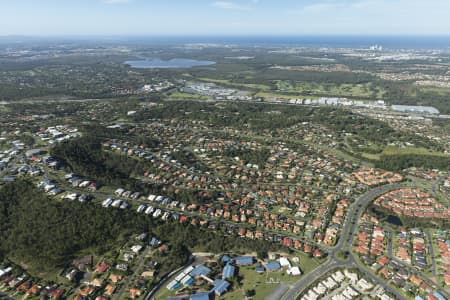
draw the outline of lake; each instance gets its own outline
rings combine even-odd
[[[396,216],[390,215],[387,218],[387,222],[388,222],[394,225],[399,226],[403,226],[403,224],[400,218]]]
[[[216,63],[212,61],[200,60],[187,59],[181,58],[176,58],[168,60],[164,60],[157,58],[148,58],[150,59],[134,60],[126,61],[123,63],[135,68],[146,68],[150,69],[159,68],[190,68],[200,66],[210,66]]]

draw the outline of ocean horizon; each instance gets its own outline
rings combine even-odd
[[[288,46],[309,47],[316,48],[320,47],[337,48],[366,48],[372,45],[379,45],[386,49],[450,49],[450,36],[402,35],[369,35],[365,36],[357,35],[281,35],[277,36],[271,35],[264,36],[260,35],[223,36],[219,35],[215,36],[184,36],[128,35],[106,36],[95,36],[70,35],[66,36],[0,36],[0,44],[19,44],[31,42],[38,43],[49,43],[65,41],[72,42],[123,44],[161,44],[159,45],[208,43],[245,45],[250,46]]]

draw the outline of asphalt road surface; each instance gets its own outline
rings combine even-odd
[[[361,196],[352,204],[345,220],[340,238],[337,244],[328,250],[329,259],[323,264],[304,276],[292,286],[290,290],[280,299],[285,300],[294,300],[318,278],[337,268],[357,268],[373,281],[383,287],[386,291],[391,293],[399,299],[406,300],[406,298],[386,284],[377,277],[365,269],[357,263],[350,250],[352,245],[353,240],[358,228],[358,221],[361,217],[370,203],[379,196],[391,190],[407,186],[406,184],[392,184],[374,188]],[[335,256],[339,253],[348,255],[345,259]]]

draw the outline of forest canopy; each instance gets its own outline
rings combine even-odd
[[[255,251],[259,249],[277,249],[278,245],[272,244],[266,241],[243,239],[239,237],[226,235],[221,231],[213,231],[188,225],[188,226],[173,222],[161,222],[137,213],[133,210],[106,209],[94,204],[84,205],[78,202],[57,202],[49,198],[38,190],[30,181],[19,180],[0,187],[0,233],[0,257],[5,256],[17,262],[32,265],[42,270],[47,270],[63,266],[82,251],[88,249],[94,254],[101,254],[129,239],[131,235],[146,232],[161,237],[164,241],[176,246],[177,251],[182,248],[187,247],[190,251],[194,248],[218,253],[226,251]]]

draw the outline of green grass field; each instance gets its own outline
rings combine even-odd
[[[229,80],[225,79],[220,79],[204,78],[199,78],[200,80],[214,83],[221,84],[229,84],[230,82]]]
[[[255,265],[246,267],[239,267],[239,276],[241,279],[241,287],[236,286],[223,296],[220,298],[227,300],[241,300],[245,298],[244,295],[246,290],[255,289],[256,295],[252,298],[255,300],[263,300],[278,287],[278,283],[281,282],[287,284],[293,283],[299,280],[303,276],[291,276],[286,273],[286,269],[282,269],[278,271],[259,274],[255,271],[256,263]],[[299,258],[299,263],[293,263],[293,266],[297,266],[301,269],[303,274],[307,273],[319,266],[321,262],[303,253],[298,252],[294,254]],[[165,300],[169,297],[176,295],[176,292],[167,290],[165,284],[160,290],[155,297],[156,300]]]
[[[301,98],[316,99],[320,97],[316,96],[302,96],[292,95],[274,92],[260,92],[256,94],[255,93],[255,97],[267,98],[271,98],[290,99]]]
[[[422,86],[424,87],[420,87],[420,91],[421,90],[425,92],[434,92],[443,95],[449,95],[450,93],[450,88],[444,87],[440,87],[426,86]]]
[[[362,157],[373,160],[379,160],[382,155],[424,155],[444,157],[450,157],[450,155],[445,153],[432,151],[429,150],[424,148],[411,147],[401,148],[393,146],[387,146],[382,152],[378,154],[366,153],[362,153]]]
[[[9,109],[6,105],[0,105],[0,112],[6,112],[10,111],[10,107]]]
[[[447,154],[440,152],[431,151],[427,149],[423,148],[409,147],[404,148],[400,148],[393,146],[388,146],[383,150],[382,154],[387,155],[394,155],[399,154],[403,155],[407,154],[422,155],[443,156],[442,157],[448,156],[446,157],[450,156],[449,154]]]
[[[282,94],[285,93],[297,93],[302,95],[306,95],[310,98],[315,95],[323,95],[349,97],[347,96],[378,99],[383,97],[385,92],[382,88],[376,87],[374,92],[372,89],[372,83],[354,84],[339,84],[341,85],[309,82],[301,82],[291,83],[290,81],[282,80],[275,81],[276,90],[272,90],[269,85],[262,84],[238,83],[228,79],[217,79],[203,77],[199,80],[239,88],[258,90],[257,97],[268,97],[291,98],[295,98],[295,95]]]
[[[278,90],[282,92],[295,92],[303,94],[319,95],[342,96],[347,96],[367,98],[383,98],[385,91],[379,87],[375,87],[376,91],[372,91],[372,83],[356,84],[339,84],[341,85],[333,84],[320,83],[308,82],[299,82],[292,84],[288,81],[277,81],[276,84]]]
[[[242,282],[242,287],[233,290],[225,295],[223,299],[230,300],[243,300],[245,291],[250,289],[254,289],[256,293],[253,299],[256,300],[263,300],[278,287],[278,281],[287,284],[291,284],[299,280],[302,276],[291,276],[287,274],[285,269],[275,272],[268,272],[261,274],[256,273],[254,265],[250,267],[242,267],[239,274],[243,277]],[[296,256],[298,256],[300,260],[298,264],[292,264],[295,266],[299,266],[303,273],[303,274],[308,273],[317,267],[320,263],[314,259],[303,253],[297,253]]]
[[[364,153],[362,153],[361,156],[367,159],[372,160],[379,160],[380,158],[380,154]]]
[[[199,78],[200,80],[214,83],[221,84],[238,88],[242,88],[253,89],[264,91],[266,91],[270,90],[270,87],[266,85],[262,84],[239,83],[232,82],[231,80],[223,79],[200,78]]]
[[[270,294],[273,290],[277,288],[278,283],[269,283],[271,277],[273,280],[273,282],[277,282],[284,279],[287,275],[284,273],[278,272],[259,274],[255,272],[255,267],[241,267],[239,273],[242,278],[242,286],[239,288],[235,288],[230,292],[224,295],[222,299],[231,300],[241,300],[245,298],[245,291],[248,290],[254,289],[256,294],[253,298],[255,300],[262,300]]]
[[[186,93],[174,93],[170,95],[171,100],[172,99],[181,100],[206,100],[210,99],[209,97],[202,95],[198,95]]]

